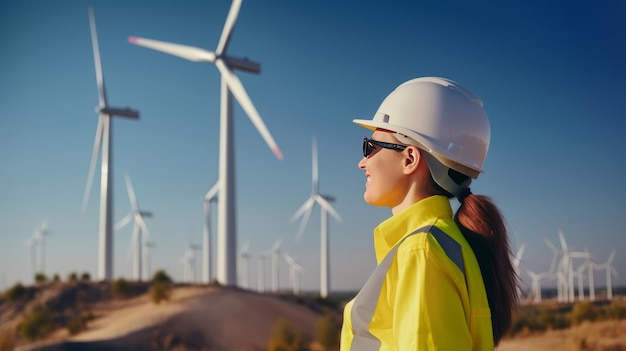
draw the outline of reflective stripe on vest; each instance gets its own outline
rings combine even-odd
[[[375,310],[386,275],[400,244],[410,236],[421,233],[429,233],[433,235],[449,258],[459,267],[463,274],[465,274],[462,253],[461,245],[437,227],[433,226],[427,226],[416,230],[403,238],[400,242],[397,243],[374,270],[367,281],[357,295],[354,301],[351,312],[351,318],[354,337],[349,350],[358,351],[372,351],[379,350],[381,345],[380,341],[369,331],[369,325],[374,315]]]

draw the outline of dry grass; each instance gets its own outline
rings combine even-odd
[[[524,336],[519,336],[515,338],[503,340],[496,350],[499,351],[520,351],[524,350],[543,351],[626,351],[626,320],[610,320],[598,322],[585,322],[569,329],[550,331],[536,335]]]

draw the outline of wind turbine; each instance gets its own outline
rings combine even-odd
[[[589,295],[590,301],[595,301],[595,292],[594,273],[595,265],[594,263],[590,261],[588,267],[588,277],[589,291]]]
[[[186,249],[184,254],[180,261],[184,266],[184,274],[183,279],[185,282],[196,283],[196,251],[200,250],[199,246],[194,244],[190,244]]]
[[[257,289],[259,293],[263,293],[265,288],[265,279],[264,275],[265,271],[265,262],[266,256],[263,252],[257,256],[258,262],[259,260],[257,267]]]
[[[330,203],[336,201],[333,197],[319,194],[319,187],[317,149],[316,138],[313,136],[312,159],[312,191],[310,196],[291,218],[292,223],[301,216],[304,216],[296,237],[299,240],[307,223],[311,213],[316,203],[321,207],[321,236],[320,273],[320,297],[326,298],[330,289],[329,284],[329,254],[328,231],[328,212],[338,221],[342,222],[340,215],[333,209]]]
[[[104,280],[111,280],[113,276],[113,238],[112,234],[113,204],[113,173],[111,140],[112,128],[112,117],[117,116],[136,120],[140,117],[138,112],[128,108],[122,109],[108,106],[99,50],[93,9],[89,7],[89,15],[92,44],[99,98],[99,104],[96,110],[99,116],[90,166],[82,206],[82,214],[86,212],[88,202],[96,164],[100,150],[102,150],[101,165],[101,189],[99,239],[98,278]]]
[[[540,303],[542,298],[541,294],[541,290],[540,281],[551,274],[550,272],[546,272],[537,274],[532,271],[528,269],[527,274],[532,278],[531,289],[534,303]]]
[[[578,266],[574,273],[575,276],[578,280],[578,289],[579,301],[585,300],[584,299],[584,276],[583,271],[588,268],[588,267],[591,263],[591,261],[587,258],[582,264]]]
[[[263,253],[263,254],[267,256],[271,256],[271,260],[272,278],[271,282],[272,290],[274,293],[278,292],[279,283],[278,281],[279,277],[278,266],[278,262],[281,243],[282,245],[282,240],[278,239],[272,246],[272,247]]]
[[[128,214],[118,222],[115,228],[116,231],[121,229],[133,220],[134,224],[129,247],[134,249],[133,266],[133,279],[140,281],[148,277],[142,277],[142,260],[145,260],[142,256],[142,250],[144,243],[149,237],[149,232],[144,220],[144,218],[150,218],[153,216],[151,212],[140,210],[132,184],[129,176],[125,173],[125,178],[127,190],[131,206],[131,212]],[[143,235],[144,233],[146,236],[144,239]]]
[[[31,276],[34,277],[38,269],[37,262],[37,253],[36,251],[38,246],[38,242],[37,237],[33,234],[30,239],[26,240],[26,244],[29,248],[29,254],[31,269]]]
[[[236,265],[237,259],[236,212],[233,127],[232,108],[232,95],[236,98],[239,103],[277,158],[282,160],[282,154],[249,97],[239,78],[233,73],[234,69],[258,74],[260,70],[260,64],[249,60],[227,55],[227,50],[232,33],[241,5],[242,0],[233,0],[217,47],[214,52],[195,47],[136,37],[128,38],[131,43],[167,53],[195,62],[211,62],[215,64],[221,75],[220,149],[219,154],[219,183],[217,243],[217,281],[224,285],[237,285],[237,270]]]
[[[238,265],[240,270],[240,283],[241,287],[246,289],[250,289],[249,270],[249,261],[251,257],[248,251],[250,244],[248,241],[245,241],[240,249],[239,254],[240,264]]]
[[[47,227],[47,221],[44,220],[40,226],[35,228],[31,237],[26,243],[30,247],[31,255],[31,266],[34,271],[33,274],[40,273],[45,274],[45,236],[51,234]]]
[[[606,279],[607,299],[611,301],[613,297],[612,290],[612,283],[611,279],[612,275],[618,276],[618,273],[612,263],[616,253],[616,251],[612,250],[607,261],[602,264],[594,264],[594,268],[598,270],[605,269],[606,275]]]
[[[566,247],[565,250],[559,249],[548,239],[544,237],[544,241],[553,253],[553,259],[549,271],[550,273],[554,274],[557,281],[557,302],[567,302],[568,298],[568,292],[566,271],[565,267],[567,267],[569,263],[569,258],[566,253]],[[565,241],[561,241],[562,246]]]
[[[216,182],[204,197],[204,207],[205,219],[203,235],[203,282],[208,285],[211,281],[211,268],[212,270],[211,261],[212,257],[211,253],[212,249],[211,242],[212,244],[212,237],[211,232],[212,228],[211,217],[212,203],[217,201],[219,186],[219,182]]]
[[[283,251],[283,257],[287,262],[289,266],[289,275],[290,283],[294,295],[300,295],[299,280],[299,273],[305,269],[287,253]]]
[[[144,245],[144,262],[143,266],[144,268],[144,272],[143,274],[146,280],[151,280],[151,258],[150,253],[151,249],[156,247],[156,244],[153,242],[145,240]]]
[[[515,272],[515,273],[518,279],[520,279],[519,267],[520,265],[521,259],[525,249],[525,243],[522,243],[518,249],[515,256],[514,255],[513,264]],[[518,283],[517,289],[518,295],[519,296],[521,296],[521,288]]]

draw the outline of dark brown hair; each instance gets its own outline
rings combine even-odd
[[[517,294],[518,278],[511,259],[511,252],[506,224],[500,211],[488,196],[470,194],[462,202],[454,217],[455,221],[473,250],[478,261],[484,282],[491,314],[494,342],[496,346],[511,326],[513,310],[517,307],[519,298]]]

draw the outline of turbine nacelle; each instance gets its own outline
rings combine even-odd
[[[153,217],[153,213],[148,211],[139,211],[139,215],[142,217],[147,218],[151,218]]]
[[[243,58],[243,59],[235,57],[229,56],[220,56],[221,59],[226,62],[229,67],[234,70],[235,69],[255,74],[259,74],[261,70],[260,64],[254,61],[251,61],[247,58]]]
[[[138,119],[139,117],[139,112],[135,110],[133,110],[129,108],[119,109],[121,108],[106,107],[100,108],[101,107],[96,107],[96,112],[106,114],[110,116],[116,116],[123,117],[131,119]]]

